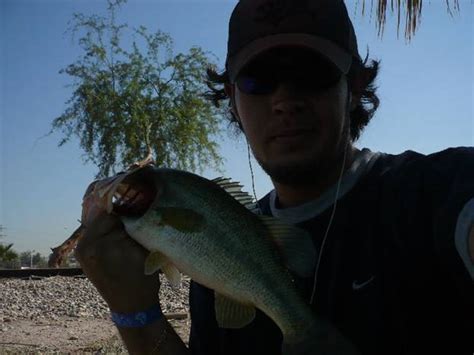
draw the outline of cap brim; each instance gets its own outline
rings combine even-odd
[[[352,56],[336,44],[326,39],[311,35],[299,33],[287,33],[281,34],[273,35],[257,39],[238,52],[235,56],[228,59],[227,68],[231,82],[233,82],[242,68],[254,58],[267,50],[279,47],[293,46],[298,47],[303,47],[311,49],[320,54],[337,67],[343,74],[348,74],[352,61]]]

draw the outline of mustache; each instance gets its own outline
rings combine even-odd
[[[295,124],[281,124],[273,126],[268,127],[265,134],[267,141],[278,137],[290,136],[295,135],[312,132],[318,129],[318,125],[316,119],[315,121],[302,123],[302,122]]]

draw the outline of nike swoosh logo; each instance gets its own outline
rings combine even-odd
[[[372,282],[375,278],[374,274],[372,277],[371,277],[367,280],[361,283],[360,283],[356,280],[353,281],[352,285],[352,289],[355,290],[359,290],[363,288]]]

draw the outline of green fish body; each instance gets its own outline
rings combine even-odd
[[[340,343],[345,342],[334,328],[318,320],[294,287],[292,272],[300,276],[309,276],[313,273],[316,256],[313,244],[308,234],[300,229],[285,224],[271,217],[258,216],[248,208],[252,201],[251,197],[240,191],[240,186],[226,179],[216,179],[212,181],[191,173],[177,170],[146,167],[139,172],[144,180],[153,185],[157,196],[143,215],[122,218],[127,233],[150,252],[145,264],[145,272],[149,274],[161,269],[172,282],[178,282],[180,271],[197,282],[215,291],[215,304],[216,316],[219,326],[225,328],[240,328],[250,323],[255,318],[255,308],[260,309],[276,323],[282,332],[286,354],[309,354],[314,346],[308,343],[320,342],[324,344],[331,337]],[[348,354],[355,353],[351,350],[343,353]]]

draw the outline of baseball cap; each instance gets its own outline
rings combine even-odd
[[[228,48],[226,62],[226,69],[232,83],[242,68],[254,58],[267,50],[278,47],[303,47],[311,49],[318,53],[339,69],[342,73],[347,74],[350,68],[353,58],[360,58],[357,47],[357,41],[352,23],[343,0],[240,0],[234,9],[230,19],[229,26]]]

